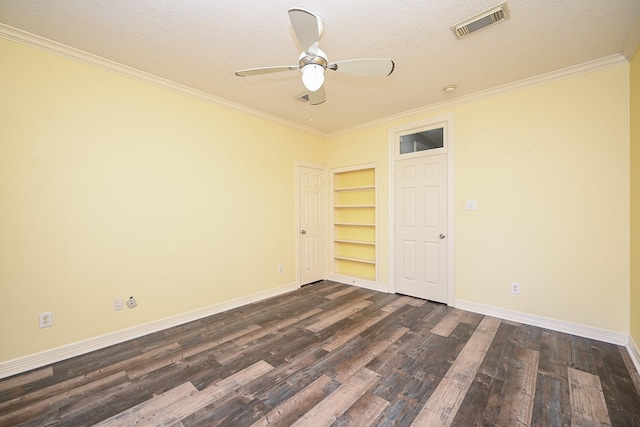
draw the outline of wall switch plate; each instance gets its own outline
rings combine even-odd
[[[39,326],[40,328],[44,328],[53,326],[53,313],[51,312],[46,312],[44,313],[40,313],[39,316]]]
[[[114,311],[118,311],[123,309],[123,299],[121,298],[115,298],[114,301]]]
[[[520,284],[518,283],[511,283],[511,293],[514,294],[520,294]]]
[[[134,297],[130,297],[127,301],[127,306],[131,309],[136,307],[137,305],[137,303]]]
[[[478,208],[478,204],[476,200],[467,200],[465,203],[465,209],[468,210],[477,210]]]

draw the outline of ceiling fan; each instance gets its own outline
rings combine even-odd
[[[326,100],[324,88],[325,73],[327,69],[339,72],[368,76],[388,76],[394,71],[394,63],[392,59],[377,58],[355,59],[329,63],[327,55],[319,47],[319,40],[323,33],[323,19],[311,12],[300,8],[291,8],[288,13],[294,32],[303,51],[298,58],[298,65],[266,67],[248,69],[236,71],[237,76],[244,77],[286,71],[301,70],[303,84],[309,91],[309,101],[311,105],[317,105],[322,103]]]

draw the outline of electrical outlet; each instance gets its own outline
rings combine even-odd
[[[511,283],[511,293],[514,294],[520,294],[520,284],[518,283]]]
[[[115,298],[114,301],[114,311],[118,311],[123,309],[123,299],[121,298]]]
[[[127,306],[131,309],[136,307],[137,305],[137,303],[133,296],[127,300]]]
[[[51,312],[46,312],[44,313],[40,313],[39,316],[39,326],[40,328],[44,328],[53,326],[53,313]]]
[[[278,274],[283,274],[284,270],[283,266],[281,264],[278,268]]]

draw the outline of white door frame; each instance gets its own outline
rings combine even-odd
[[[400,159],[395,147],[399,144],[400,136],[413,133],[419,132],[427,128],[439,125],[443,126],[445,130],[445,145],[443,149],[437,149],[439,153],[446,153],[448,166],[448,197],[447,207],[448,225],[447,237],[448,241],[448,266],[447,285],[448,289],[447,302],[448,306],[455,306],[454,254],[455,230],[454,213],[455,209],[454,186],[454,117],[451,113],[395,127],[389,129],[389,142],[388,146],[389,154],[389,240],[388,244],[389,250],[389,293],[395,293],[395,193],[395,162]]]
[[[301,161],[295,161],[295,207],[295,243],[296,251],[295,256],[296,282],[297,286],[301,288],[300,265],[300,228],[300,171],[302,167],[317,169],[323,171],[323,179],[324,183],[323,188],[323,196],[324,208],[322,213],[324,222],[322,259],[323,257],[323,278],[327,277],[328,242],[327,225],[327,202],[328,192],[327,188],[328,168],[325,166],[313,163]]]

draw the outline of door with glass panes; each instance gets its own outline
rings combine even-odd
[[[398,135],[394,165],[394,272],[395,292],[435,301],[448,303],[448,261],[448,156],[445,143],[446,133],[444,125],[402,135]]]

